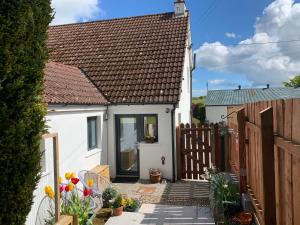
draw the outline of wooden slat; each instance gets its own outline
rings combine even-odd
[[[191,139],[192,143],[192,163],[193,175],[193,179],[198,179],[197,167],[198,157],[197,140],[196,142],[197,132],[196,126],[197,125],[193,124],[191,126],[194,130],[190,131],[192,132],[192,141]]]
[[[261,136],[262,164],[262,174],[264,174],[263,179],[263,195],[264,203],[263,201],[264,221],[264,225],[272,224],[276,224],[276,219],[275,186],[275,182],[274,159],[274,147],[273,124],[273,111],[272,107],[270,107],[260,112]]]
[[[295,225],[299,225],[300,223],[300,214],[299,216],[300,210],[300,179],[299,175],[300,167],[300,157],[297,157],[293,156],[292,163],[292,188],[293,214],[293,224]]]
[[[184,149],[188,152],[186,153],[187,159],[187,177],[188,179],[192,179],[191,168],[191,156],[192,158],[191,151],[191,133],[190,129],[186,129],[185,140],[186,138],[186,149]],[[188,124],[186,124],[185,128],[190,128],[190,125]]]
[[[294,99],[293,102],[292,121],[292,141],[297,144],[300,144],[300,99]]]

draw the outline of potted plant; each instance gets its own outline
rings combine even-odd
[[[114,199],[117,195],[117,190],[115,188],[111,187],[107,187],[104,191],[102,196],[103,202],[103,207],[105,208],[109,208],[110,201]]]
[[[155,137],[153,136],[148,135],[146,136],[145,137],[145,142],[148,143],[154,143],[155,141]]]
[[[232,182],[225,174],[221,173],[215,175],[213,175],[211,180],[210,191],[210,202],[213,213],[216,221],[224,220],[226,218],[230,217],[234,215],[240,211],[240,207],[238,195],[237,194],[238,190],[237,185]]]
[[[127,198],[126,200],[125,198],[125,211],[130,212],[137,212],[140,207],[140,203],[138,199]]]
[[[115,199],[112,205],[113,211],[113,215],[116,216],[120,216],[122,213],[123,212],[124,200],[122,196],[122,195],[119,194]]]
[[[161,180],[161,173],[159,169],[150,168],[149,170],[149,174],[151,183],[159,183]]]

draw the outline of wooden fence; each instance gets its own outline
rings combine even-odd
[[[242,109],[236,111],[234,118],[229,121],[229,128],[231,139],[235,139],[236,143],[230,142],[229,150],[231,154],[237,153],[235,156],[230,155],[232,172],[236,172],[240,180],[241,192],[249,192],[256,214],[261,224],[266,225],[271,225],[275,224],[280,225],[286,224],[291,225],[300,225],[300,177],[298,173],[300,172],[300,99],[292,99],[290,100],[276,100],[272,101],[246,104]]]
[[[202,125],[200,124],[196,125],[182,124],[176,128],[177,164],[177,179],[192,179],[197,180],[201,179],[200,176],[203,172],[204,167],[211,168],[213,163],[218,166],[221,162],[220,151],[220,147],[219,128],[218,124],[212,125]]]

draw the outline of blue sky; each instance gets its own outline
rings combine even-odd
[[[300,53],[290,50],[295,49],[295,45],[300,46],[300,43],[265,44],[269,42],[300,39],[300,31],[289,33],[293,28],[300,30],[299,23],[293,21],[300,18],[300,1],[286,0],[186,0],[188,9],[190,10],[193,48],[197,55],[197,68],[193,74],[193,96],[206,95],[206,83],[210,89],[236,88],[239,84],[243,87],[249,87],[262,86],[269,82],[273,86],[280,86],[283,80],[287,79],[297,72],[300,67]],[[173,11],[173,0],[95,0],[51,0],[57,13],[54,23],[58,24],[99,19],[105,19],[150,14]],[[250,45],[253,43],[266,43],[259,45]]]

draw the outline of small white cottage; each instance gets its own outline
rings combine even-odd
[[[111,177],[132,177],[147,179],[149,168],[160,168],[164,177],[171,180],[175,180],[175,126],[181,122],[186,123],[191,121],[191,73],[193,66],[189,14],[186,10],[184,1],[177,1],[175,5],[175,12],[117,19],[54,26],[50,27],[48,32],[49,38],[48,45],[51,50],[50,60],[75,67],[93,84],[101,100],[99,107],[93,106],[94,102],[87,107],[85,101],[79,106],[73,104],[79,102],[66,101],[62,106],[60,102],[48,101],[49,107],[48,122],[49,130],[58,132],[61,143],[61,155],[74,154],[74,158],[81,157],[75,154],[78,148],[82,148],[85,155],[98,154],[98,163],[104,163],[110,165]],[[66,94],[79,99],[88,92],[80,91]],[[77,116],[85,114],[81,121],[70,117],[75,110]],[[66,168],[74,169],[79,167],[66,162]],[[86,138],[85,142],[77,143],[79,136]],[[74,79],[72,73],[64,79]],[[99,113],[99,116],[94,116],[90,112]],[[66,158],[61,157],[61,162],[65,163]],[[67,92],[73,88],[64,88]],[[91,163],[84,166],[93,166]]]
[[[149,179],[149,168],[159,168],[166,179],[175,180],[176,174],[176,160],[175,129],[179,123],[189,123],[191,119],[191,79],[193,67],[189,14],[185,7],[185,2],[178,0],[175,4],[175,12],[117,19],[53,26],[48,29],[48,46],[51,50],[50,61],[45,68],[45,102],[49,105],[46,118],[49,133],[58,133],[60,153],[60,173],[64,174],[67,170],[77,172],[84,169],[90,169],[99,164],[106,164],[110,166],[110,174],[112,178],[133,179]],[[53,180],[51,144],[45,141],[44,146],[43,174],[38,188],[35,193],[35,202],[39,202],[39,198],[43,195],[43,187]],[[35,203],[29,216],[27,224],[33,224],[37,204]]]

